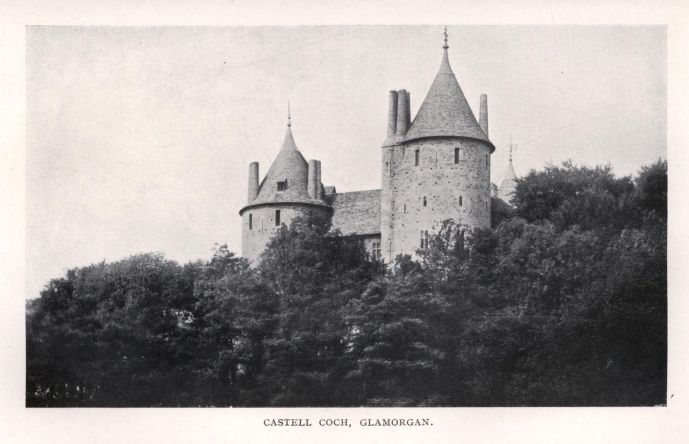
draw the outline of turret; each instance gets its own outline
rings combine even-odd
[[[480,97],[480,114],[479,123],[481,128],[487,137],[489,136],[488,121],[488,114],[487,95],[483,93]]]
[[[288,121],[285,136],[279,152],[262,181],[258,181],[259,165],[255,162],[250,164],[249,171],[248,204],[241,209],[239,213],[242,218],[242,255],[254,264],[275,233],[284,225],[288,226],[296,217],[327,216],[332,213],[332,208],[323,200],[322,193],[320,161],[314,160],[307,162],[297,147],[292,133],[291,116],[288,109]]]
[[[252,162],[249,166],[248,201],[249,204],[257,197],[259,189],[259,162]]]

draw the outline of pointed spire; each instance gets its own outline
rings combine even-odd
[[[287,128],[281,149],[281,151],[288,150],[294,151],[298,151],[298,149],[294,140],[292,133],[290,124],[288,124]]]
[[[287,127],[291,127],[291,115],[290,102],[288,99],[288,120]]]
[[[410,127],[405,136],[405,141],[429,137],[465,137],[484,141],[490,145],[491,153],[495,149],[476,119],[450,65],[448,53],[447,34],[446,28],[444,34],[445,38],[444,42],[442,63],[430,88]]]
[[[508,203],[511,201],[516,185],[516,179],[517,177],[512,163],[513,157],[513,152],[518,147],[512,143],[512,137],[510,134],[509,151],[509,162],[507,168],[503,174],[498,188],[497,197]]]
[[[509,155],[509,161],[510,165],[512,163],[513,155],[513,151],[516,151],[517,145],[513,145],[512,141],[512,137],[510,133]]]
[[[291,128],[291,105],[288,100],[287,124],[283,141],[281,148],[271,165],[262,181],[258,185],[258,194],[241,211],[253,206],[271,203],[289,202],[291,204],[306,204],[328,207],[316,192],[317,199],[309,191],[309,165],[297,147]],[[317,162],[318,173],[320,174],[320,163]],[[258,176],[257,165],[255,175]]]

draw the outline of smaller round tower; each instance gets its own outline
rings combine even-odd
[[[317,160],[311,160],[307,163],[297,147],[291,131],[291,119],[288,113],[288,122],[285,137],[281,148],[262,182],[259,183],[259,164],[253,161],[249,166],[248,203],[238,212],[242,218],[242,255],[254,264],[275,233],[283,224],[288,226],[294,218],[302,216],[330,216],[332,209],[323,199],[324,194],[321,179],[321,163]]]

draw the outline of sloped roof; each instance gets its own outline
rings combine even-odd
[[[505,172],[502,177],[498,190],[497,196],[504,201],[508,203],[511,201],[512,195],[516,187],[516,183],[515,180],[517,177],[512,164],[511,160]]]
[[[361,235],[380,234],[381,208],[381,190],[374,190],[340,193],[333,194],[330,201],[333,210],[331,230],[338,230],[344,235]]]
[[[246,206],[268,203],[275,203],[284,202],[326,205],[324,201],[311,198],[308,192],[308,164],[298,149],[294,140],[290,126],[288,126],[282,146],[278,154],[260,185],[257,197]],[[276,183],[287,181],[286,190],[278,191]]]
[[[453,72],[449,63],[447,49],[444,49],[443,59],[439,70],[431,86],[404,139],[406,141],[428,137],[466,137],[481,140],[490,144],[493,151],[495,148],[479,125]]]

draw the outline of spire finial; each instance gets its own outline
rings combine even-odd
[[[513,151],[516,150],[517,146],[512,144],[512,137],[510,133],[509,155],[509,161],[510,165],[512,163],[513,155]]]
[[[291,127],[291,113],[290,102],[288,99],[288,120],[287,127]]]
[[[448,37],[447,28],[445,25],[444,30],[444,42],[443,49],[446,50],[449,48],[448,43]]]

